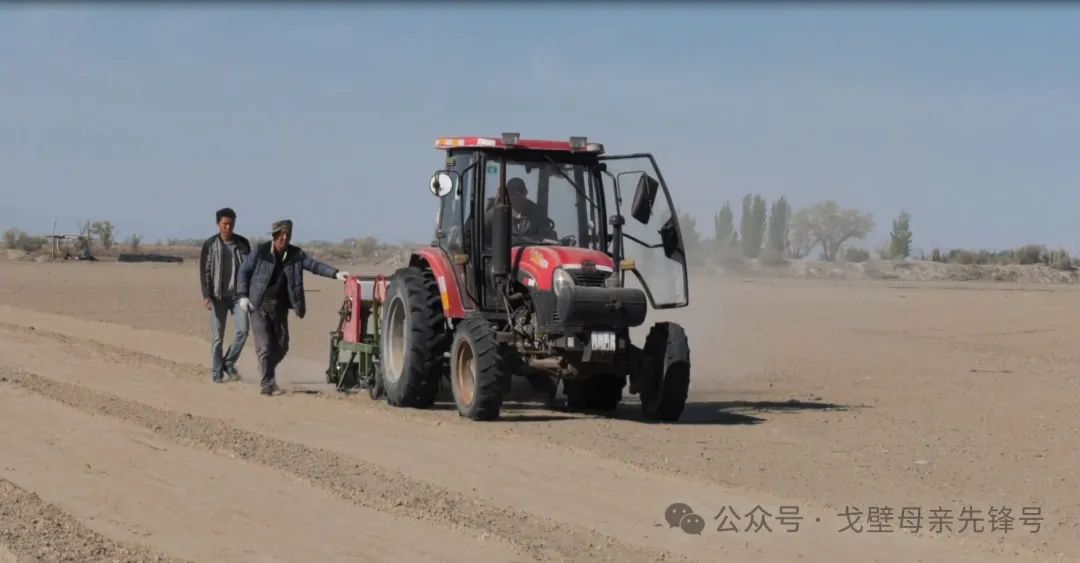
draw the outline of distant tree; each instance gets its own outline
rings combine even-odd
[[[1022,247],[1016,251],[1016,257],[1020,265],[1026,265],[1044,263],[1048,263],[1048,253],[1045,245],[1034,244],[1030,244]]]
[[[734,227],[734,217],[729,203],[725,202],[724,206],[714,218],[714,257],[721,259],[727,257],[731,248],[737,239],[737,233]]]
[[[760,254],[764,240],[766,221],[766,205],[764,200],[761,196],[747,194],[744,198],[740,226],[743,256],[750,259],[757,258]]]
[[[1074,263],[1067,250],[1063,249],[1059,249],[1050,253],[1050,264],[1051,266],[1060,270],[1071,270],[1075,269]]]
[[[848,247],[845,251],[845,260],[848,262],[855,262],[853,263],[866,262],[870,257],[870,252],[862,248]]]
[[[752,214],[755,239],[751,245],[755,252],[755,257],[760,256],[760,252],[765,242],[767,219],[767,206],[765,200],[760,196],[755,196],[752,207]]]
[[[980,254],[969,250],[957,249],[951,249],[946,258],[946,262],[955,264],[968,265],[974,265],[980,262]]]
[[[846,242],[852,239],[862,239],[873,229],[872,215],[862,213],[854,209],[842,209],[836,202],[826,201],[801,210],[793,216],[794,239],[805,245],[807,254],[816,246],[821,245],[823,257],[826,261],[836,261],[840,250]]]
[[[96,221],[90,227],[90,232],[98,237],[105,249],[111,249],[115,241],[115,231],[113,226],[110,221]]]
[[[740,218],[739,232],[741,236],[740,244],[744,257],[748,254],[747,248],[748,242],[753,238],[751,233],[752,229],[752,195],[748,194],[743,197]]]
[[[768,221],[768,246],[780,256],[785,256],[787,252],[789,229],[789,219],[791,211],[790,206],[784,197],[782,197],[772,203]]]
[[[910,229],[910,215],[904,210],[893,222],[892,231],[890,237],[889,258],[896,259],[909,257],[911,252],[912,233]]]
[[[141,238],[138,234],[134,234],[129,237],[128,242],[131,252],[138,252],[141,244]]]
[[[356,245],[362,258],[370,258],[374,256],[379,247],[379,240],[371,235],[357,241]]]
[[[808,257],[817,243],[812,236],[812,225],[810,219],[810,209],[804,208],[793,214],[790,219],[789,248],[788,254],[792,258],[799,259]]]
[[[14,249],[18,248],[18,243],[20,239],[26,236],[26,233],[20,229],[16,228],[10,228],[3,233],[3,243],[6,248],[10,249]]]
[[[3,237],[4,246],[9,249],[21,250],[27,252],[35,252],[45,246],[48,242],[45,237],[37,236],[32,236],[20,229],[16,228],[11,228],[4,232]]]
[[[679,212],[678,219],[680,229],[682,233],[684,245],[688,261],[699,261],[702,257],[699,251],[701,247],[701,239],[700,234],[696,228],[696,221],[690,214],[683,212]]]

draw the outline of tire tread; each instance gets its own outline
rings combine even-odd
[[[445,328],[445,317],[437,284],[431,271],[414,267],[406,267],[398,270],[391,280],[391,296],[397,291],[395,284],[402,285],[406,296],[405,310],[408,317],[410,347],[405,352],[403,371],[398,381],[399,389],[392,389],[384,384],[384,392],[388,402],[396,406],[426,408],[434,403],[439,390],[440,379],[444,369],[444,353],[448,349],[449,335]],[[388,327],[384,325],[381,330],[388,331]]]

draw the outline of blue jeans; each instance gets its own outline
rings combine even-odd
[[[221,379],[226,371],[232,371],[240,355],[249,333],[249,321],[248,312],[241,308],[238,299],[217,300],[212,298],[210,319],[211,333],[211,370],[213,379]],[[224,331],[229,311],[233,314],[234,322],[236,331],[233,343],[223,355]]]

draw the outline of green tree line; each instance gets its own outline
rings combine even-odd
[[[887,242],[873,252],[860,245],[873,230],[875,224],[873,216],[828,200],[794,210],[785,197],[780,197],[770,203],[759,194],[747,194],[742,199],[738,215],[729,201],[713,216],[713,235],[711,239],[704,239],[697,230],[696,221],[686,213],[680,213],[680,220],[690,261],[700,263],[707,260],[718,263],[734,260],[753,259],[775,264],[792,259],[818,258],[827,261],[864,262],[876,254],[879,259],[890,260],[914,259],[956,264],[979,265],[1039,264],[1062,269],[1073,269],[1073,262],[1065,249],[1050,250],[1045,245],[1029,244],[1019,248],[998,251],[955,249],[935,249],[928,255],[913,248],[912,215],[904,209],[893,219]]]

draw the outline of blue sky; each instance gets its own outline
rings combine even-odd
[[[559,2],[507,9],[492,3],[441,9],[427,2],[395,10],[375,4],[330,3],[304,8],[275,4],[116,4],[78,8],[71,4],[0,7],[0,227],[17,226],[29,231],[73,230],[81,220],[111,219],[121,238],[205,237],[213,232],[213,210],[228,205],[238,209],[240,233],[263,234],[272,220],[286,215],[296,221],[298,240],[345,238],[373,234],[392,241],[428,241],[436,205],[425,184],[441,159],[432,145],[435,136],[519,131],[523,136],[561,139],[580,134],[604,143],[610,152],[653,152],[680,206],[693,213],[705,235],[711,237],[712,215],[728,200],[736,207],[745,192],[789,199],[798,208],[827,198],[874,214],[877,227],[866,246],[884,243],[892,218],[904,208],[911,213],[915,247],[1010,247],[1036,241],[1080,251],[1080,7],[888,3],[885,8],[785,3],[766,8],[598,3],[575,6]]]

